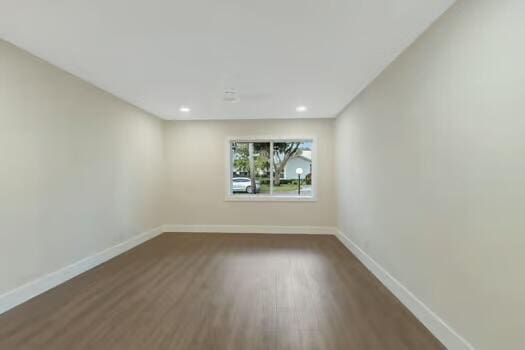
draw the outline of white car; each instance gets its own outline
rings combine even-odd
[[[236,192],[253,193],[252,188],[251,179],[247,177],[234,177],[232,180],[232,190],[234,193]],[[256,180],[256,189],[255,193],[260,192],[260,182]]]

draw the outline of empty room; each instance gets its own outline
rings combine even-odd
[[[0,350],[519,350],[525,348],[525,0],[265,0],[103,0],[0,0]]]

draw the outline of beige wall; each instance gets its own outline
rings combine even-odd
[[[161,121],[62,71],[0,40],[0,294],[125,240],[137,234],[162,224],[159,205],[162,182],[162,125]]]
[[[165,123],[166,154],[168,155],[168,199],[166,205],[166,223],[171,224],[204,225],[228,225],[331,226],[335,226],[335,201],[333,183],[333,119],[298,120],[253,120],[231,121],[173,121]],[[226,138],[236,136],[317,137],[318,163],[318,200],[314,202],[233,202],[225,201],[226,168],[229,162],[226,151]]]
[[[460,1],[352,103],[335,122],[331,120],[161,121],[1,41],[0,44],[0,294],[161,224],[226,225],[337,226],[478,349],[519,349],[524,344],[525,267],[525,136],[525,44],[524,0]],[[312,202],[225,202],[226,136],[316,136],[318,143],[318,201]]]
[[[339,228],[479,350],[522,349],[525,342],[525,272],[525,0],[459,1],[425,34],[371,85],[336,119],[336,157]]]
[[[334,226],[336,213],[333,189],[333,120],[320,120],[164,122],[52,66],[5,42],[0,41],[0,160],[2,167],[0,178],[0,295],[162,224]],[[224,202],[226,164],[225,137],[232,136],[252,135],[299,136],[317,137],[319,158],[318,200],[314,202]]]

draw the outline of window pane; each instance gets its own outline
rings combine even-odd
[[[274,166],[274,180],[273,195],[280,196],[312,196],[312,141],[306,141],[288,142],[274,142],[274,156],[273,160]]]
[[[270,162],[270,142],[232,142],[231,146],[232,162],[232,180],[231,187],[233,195],[257,195],[264,194],[268,195],[270,192],[269,180]]]

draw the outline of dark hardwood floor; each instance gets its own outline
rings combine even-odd
[[[19,306],[0,316],[0,350],[61,350],[84,349],[111,350],[223,349],[242,350],[306,350],[315,349],[360,350],[405,349],[428,350],[445,349],[335,237],[306,235],[168,234],[162,235]]]

